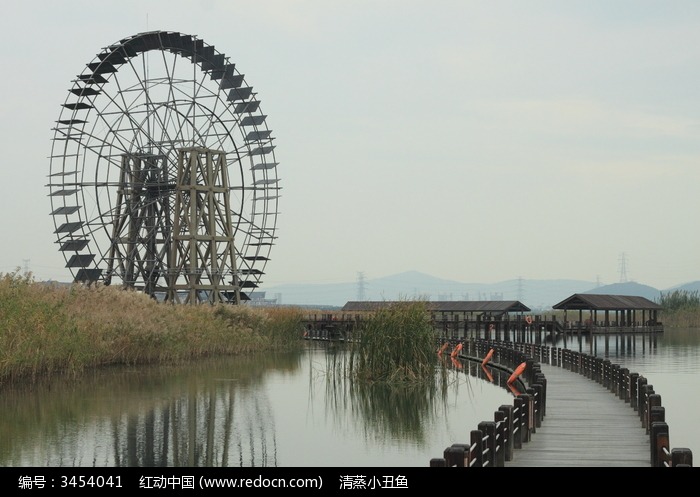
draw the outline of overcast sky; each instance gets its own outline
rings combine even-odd
[[[609,284],[625,278],[662,289],[700,279],[700,47],[700,1],[501,1],[325,0],[87,1],[67,0],[4,3],[0,17],[3,41],[0,87],[0,142],[2,146],[0,273],[28,265],[37,279],[71,280],[55,241],[46,186],[52,130],[73,80],[102,48],[130,35],[151,30],[171,30],[198,36],[228,56],[257,91],[275,139],[281,190],[278,237],[261,288],[287,283],[355,282],[359,271],[369,280],[411,270],[462,282],[490,283],[511,279],[578,279]]]

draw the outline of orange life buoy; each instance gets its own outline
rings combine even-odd
[[[462,343],[459,343],[454,349],[451,354],[451,357],[455,357],[459,352],[462,348]]]
[[[493,383],[494,380],[493,376],[489,370],[486,366],[482,364],[481,366],[483,371],[489,382]]]
[[[495,330],[495,326],[492,322],[490,325],[489,323],[489,331],[491,331]]]
[[[525,322],[526,320],[527,324],[532,324],[533,320],[533,318],[529,315],[525,317]]]
[[[518,397],[522,394],[521,393],[514,385],[509,383],[507,385],[509,389],[514,396]]]
[[[507,381],[507,384],[510,384],[514,382],[516,378],[522,374],[522,373],[526,368],[526,363],[524,362],[517,367]]]
[[[445,342],[440,348],[438,351],[438,355],[442,355],[442,354],[447,348],[449,344],[448,342]]]
[[[494,353],[494,349],[490,349],[490,350],[484,358],[482,362],[482,366],[486,365],[492,357]]]

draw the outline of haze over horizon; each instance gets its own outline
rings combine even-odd
[[[415,276],[444,281],[451,283],[482,285],[490,285],[521,280],[524,281],[576,281],[590,283],[593,288],[603,286],[612,286],[620,284],[629,283],[653,287],[662,290],[666,290],[697,282],[698,280],[680,282],[663,288],[655,287],[644,282],[629,279],[624,281],[615,281],[604,283],[600,280],[594,281],[584,279],[566,278],[530,278],[514,277],[496,281],[458,280],[451,278],[444,278],[435,276],[422,271],[414,270],[407,270],[399,273],[383,275],[371,279],[376,280],[390,280],[393,278],[401,278]],[[337,283],[342,283],[356,285],[360,285],[362,281],[366,282],[371,278],[367,278],[364,272],[357,272],[354,279],[350,279]],[[281,285],[291,284],[292,285],[303,284],[305,283],[293,281],[287,282]],[[308,283],[311,285],[317,284],[315,283]],[[261,287],[262,290],[266,289]]]
[[[316,284],[298,284],[290,283],[262,289],[254,298],[264,298],[270,303],[281,305],[322,306],[342,307],[348,301],[388,301],[418,299],[432,301],[464,301],[505,300],[519,301],[535,309],[546,309],[576,293],[594,293],[641,296],[658,303],[662,293],[678,289],[693,292],[700,291],[700,281],[659,289],[643,283],[631,281],[614,283],[607,285],[584,280],[558,279],[545,280],[517,278],[490,283],[476,282],[463,282],[439,278],[417,271],[408,271],[375,279],[366,279],[360,274],[355,282]]]
[[[5,76],[0,83],[3,159],[2,273],[26,267],[40,280],[70,281],[71,277],[56,244],[46,187],[53,127],[73,80],[102,48],[128,36],[149,30],[172,30],[195,35],[225,52],[258,94],[275,140],[281,191],[277,244],[272,249],[261,289],[282,285],[354,282],[359,271],[369,280],[421,268],[421,272],[454,281],[492,283],[513,279],[572,279],[612,284],[624,279],[663,289],[700,279],[700,234],[690,223],[700,204],[700,1],[680,0],[676,2],[577,0],[567,2],[366,0],[351,1],[287,0],[189,2],[184,0],[102,1],[98,10],[79,0],[37,0],[5,4],[0,24],[8,44],[1,57]]]

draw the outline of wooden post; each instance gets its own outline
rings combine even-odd
[[[535,361],[532,359],[528,357],[524,362],[526,363],[526,368],[524,372],[526,378],[528,383],[531,384],[533,383],[534,374],[535,370],[534,367]]]
[[[529,395],[530,399],[529,420],[530,418],[530,433],[532,434],[536,433],[536,428],[538,427],[539,405],[539,399],[536,391],[533,384],[533,386],[526,389],[526,393]],[[530,440],[531,436],[527,439]]]
[[[652,422],[652,412],[654,408],[662,406],[661,400],[661,396],[658,394],[652,393],[647,396],[646,418],[646,422],[645,426],[647,429],[647,433],[649,433]]]
[[[524,424],[524,405],[525,401],[521,397],[517,397],[514,399],[513,422],[513,448],[518,449],[522,448]]]
[[[572,351],[572,362],[571,371],[590,379],[596,380],[595,375],[595,359],[588,355],[584,354],[579,351]]]
[[[665,408],[660,405],[658,406],[652,406],[650,410],[650,419],[651,423],[656,422],[666,422],[665,415]]]
[[[542,421],[544,418],[544,408],[545,404],[544,391],[544,385],[539,383],[535,383],[532,388],[535,392],[537,399],[537,418],[535,421],[535,426],[539,429],[542,425]]]
[[[619,392],[618,397],[626,402],[629,402],[629,378],[630,374],[628,368],[621,368],[620,371]]]
[[[663,467],[665,462],[670,458],[669,431],[667,423],[663,422],[656,422],[652,424],[650,432],[651,454],[651,467]],[[669,456],[665,455],[668,450]]]
[[[596,357],[592,357],[591,359],[593,366],[594,373],[593,380],[600,384],[603,384],[605,375],[605,360],[601,358]]]
[[[496,451],[494,455],[495,467],[505,467],[505,449],[506,439],[508,435],[506,426],[505,413],[502,411],[498,410],[494,412],[495,434],[495,443]]]
[[[676,448],[671,450],[671,455],[672,467],[692,467],[692,451],[687,448]]]
[[[602,366],[601,375],[599,381],[605,388],[609,388],[609,385],[611,381],[611,376],[612,364],[609,359],[602,360]]]
[[[447,462],[445,458],[434,458],[430,460],[430,467],[447,467]]]
[[[465,453],[465,445],[454,444],[451,446],[446,448],[444,452],[444,458],[448,467],[465,467],[466,464],[465,461],[468,457]],[[466,450],[468,451],[468,447]]]
[[[638,391],[639,377],[640,377],[639,373],[631,373],[629,381],[629,401],[631,404],[631,406],[635,411],[638,410]]]
[[[637,395],[639,399],[639,417],[642,421],[642,428],[646,428],[647,406],[647,398],[650,394],[654,393],[654,386],[646,384],[646,379],[644,379],[644,384],[640,383],[639,387],[639,391]]]
[[[530,442],[531,438],[531,429],[533,425],[532,412],[534,401],[531,395],[526,393],[519,396],[523,401],[522,407],[523,411],[522,426],[523,432],[521,436],[523,442]]]
[[[469,467],[483,467],[483,433],[479,430],[472,430],[470,433],[470,439],[472,450],[470,450],[469,463]]]
[[[608,387],[611,392],[617,396],[619,396],[619,388],[620,366],[617,364],[612,364],[610,368],[610,381]]]
[[[504,413],[504,436],[505,438],[503,442],[504,455],[505,461],[511,461],[513,454],[513,442],[514,436],[513,432],[515,427],[514,424],[514,407],[510,405],[500,405],[499,410]]]
[[[486,439],[484,454],[485,454],[482,465],[491,467],[495,466],[496,441],[496,427],[494,422],[482,422],[478,424],[477,429],[481,431]]]

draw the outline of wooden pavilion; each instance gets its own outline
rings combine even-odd
[[[602,331],[600,327],[610,331],[626,331],[634,329],[647,329],[651,331],[663,331],[662,325],[658,320],[658,312],[662,309],[660,305],[644,297],[637,296],[590,294],[575,294],[553,306],[553,310],[564,310],[564,328],[570,328],[574,327]],[[569,311],[578,311],[578,320],[570,321],[567,316]],[[584,318],[584,311],[588,312]]]
[[[478,316],[482,321],[503,320],[512,314],[520,314],[530,312],[530,308],[518,301],[502,301],[427,301],[426,306],[433,320],[473,320]],[[349,301],[342,308],[342,312],[351,312],[374,311],[399,302],[392,301]]]
[[[426,301],[426,308],[430,315],[431,321],[436,328],[442,330],[446,335],[459,336],[465,336],[469,330],[477,332],[498,331],[529,326],[532,321],[532,316],[524,316],[524,313],[528,313],[532,310],[519,301],[493,300],[495,301]],[[375,311],[401,302],[397,301],[349,301],[342,307],[341,312],[358,313]]]

